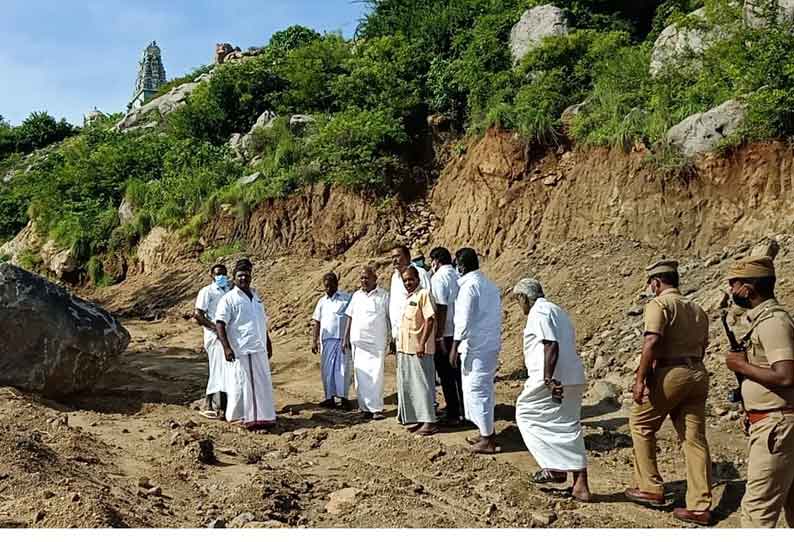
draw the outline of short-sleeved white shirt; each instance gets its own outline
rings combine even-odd
[[[442,265],[431,277],[431,291],[433,298],[437,305],[445,305],[447,308],[446,319],[444,326],[443,337],[452,337],[454,333],[454,308],[459,289],[458,283],[459,279],[459,275],[452,265]]]
[[[359,289],[354,293],[346,310],[346,315],[351,318],[350,329],[351,344],[367,344],[376,346],[380,350],[385,350],[389,340],[389,292],[377,286],[370,293]]]
[[[243,291],[235,287],[222,298],[216,310],[215,319],[226,324],[226,331],[231,348],[237,356],[255,353],[267,352],[267,317],[264,305],[255,290],[251,290],[253,297],[249,298]]]
[[[461,354],[471,353],[473,355],[484,353],[492,353],[501,351],[501,333],[502,315],[500,291],[496,285],[488,279],[479,269],[468,273],[460,278],[458,283],[459,291],[456,300],[454,319],[454,340],[460,341],[459,350]]]
[[[312,319],[320,323],[320,340],[331,339],[341,339],[346,316],[345,312],[352,296],[345,292],[339,290],[332,296],[325,295],[317,302]]]
[[[215,315],[217,306],[221,299],[229,290],[222,289],[215,282],[201,289],[196,299],[195,308],[203,311],[210,322],[215,322]],[[214,331],[205,328],[203,329],[204,337],[204,344],[206,345],[216,339],[217,337]]]
[[[553,341],[558,344],[558,359],[553,378],[559,381],[563,385],[584,385],[586,380],[584,367],[576,352],[575,331],[572,323],[567,313],[557,305],[548,301],[544,298],[539,298],[530,310],[523,336],[523,345],[525,361],[530,382],[542,383],[544,379],[544,368],[545,358],[543,340]]]

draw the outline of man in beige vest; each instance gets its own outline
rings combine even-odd
[[[686,508],[676,508],[673,513],[678,520],[707,526],[711,520],[711,460],[705,432],[705,406],[708,393],[708,374],[702,362],[708,340],[708,317],[698,305],[682,296],[678,288],[679,280],[677,261],[664,260],[647,267],[647,282],[655,297],[645,308],[645,330],[640,361],[633,388],[634,405],[630,415],[630,424],[634,451],[635,487],[625,490],[627,499],[638,503],[656,506],[665,505],[663,481],[659,473],[656,458],[656,434],[668,414],[683,444],[687,468]]]
[[[742,504],[742,528],[775,527],[782,510],[789,527],[794,527],[794,321],[774,297],[775,273],[773,262],[769,257],[741,259],[732,266],[727,277],[732,297],[736,305],[748,309],[747,316],[750,328],[741,341],[747,350],[743,352],[732,352],[726,355],[726,366],[743,378],[742,394],[749,426],[749,453],[746,489]]]

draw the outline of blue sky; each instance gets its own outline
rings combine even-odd
[[[356,0],[2,0],[0,27],[3,45],[0,49],[0,114],[13,124],[18,124],[32,111],[47,111],[57,118],[66,117],[70,122],[82,125],[82,115],[95,106],[105,112],[123,111],[131,97],[141,50],[153,39],[162,47],[165,68],[169,79],[177,77],[196,67],[211,62],[215,43],[228,42],[243,48],[265,45],[273,32],[294,24],[301,24],[322,31],[339,31],[350,38],[366,7]]]

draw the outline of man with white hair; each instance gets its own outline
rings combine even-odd
[[[572,497],[585,502],[591,499],[587,477],[587,460],[581,424],[581,411],[582,397],[585,387],[585,373],[583,365],[576,352],[574,327],[567,313],[557,305],[546,300],[541,283],[534,279],[524,278],[512,290],[528,320],[523,334],[524,361],[529,375],[516,404],[516,420],[526,446],[541,468],[533,477],[534,483],[565,483],[569,471],[573,476]]]

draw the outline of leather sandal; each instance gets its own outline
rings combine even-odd
[[[563,483],[567,481],[567,475],[563,475],[561,476],[547,469],[541,469],[534,473],[532,477],[532,481],[537,484],[556,483]]]

